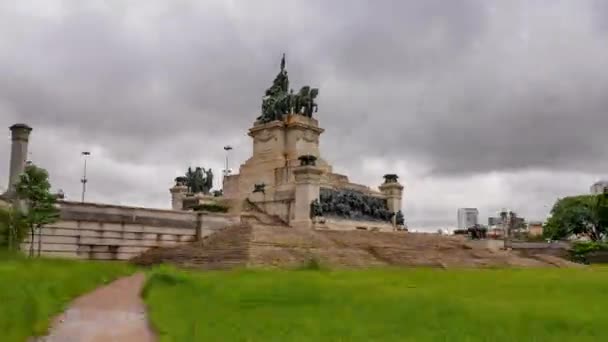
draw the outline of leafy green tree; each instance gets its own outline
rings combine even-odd
[[[8,248],[9,250],[18,249],[26,234],[28,228],[22,213],[11,207],[0,208],[0,247]]]
[[[603,239],[608,232],[608,217],[606,217],[607,210],[605,209],[606,201],[606,194],[602,195],[587,195],[568,197],[558,200],[552,209],[551,216],[546,222],[543,230],[545,237],[553,239],[559,239],[567,237],[571,235],[582,235],[587,236],[594,241],[599,241]]]
[[[50,193],[51,186],[49,180],[47,171],[30,163],[26,168],[15,187],[18,198],[24,203],[23,209],[24,220],[30,231],[30,249],[29,254],[31,258],[34,254],[34,239],[36,231],[41,229],[43,226],[57,221],[59,217],[59,211],[55,205],[56,201],[56,196]]]

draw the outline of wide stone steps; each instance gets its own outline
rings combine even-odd
[[[251,234],[251,227],[245,223],[227,227],[207,237],[202,241],[176,247],[151,250],[133,259],[133,262],[140,265],[152,265],[162,263],[168,263],[177,265],[183,267],[203,269],[225,269],[237,267],[244,267],[247,263],[249,256],[249,242]]]

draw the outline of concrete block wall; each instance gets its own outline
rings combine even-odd
[[[60,202],[61,216],[59,221],[41,229],[34,238],[34,249],[36,256],[40,250],[40,255],[47,256],[104,260],[127,260],[153,247],[172,246],[196,240],[200,220],[200,237],[207,236],[222,228],[239,222],[239,216],[219,213],[202,213],[199,220],[195,212],[141,208],[91,203]],[[30,237],[22,245],[23,252],[28,253],[30,246]]]
[[[390,232],[395,231],[395,227],[391,224],[387,222],[372,221],[354,220],[350,220],[335,218],[316,218],[313,224],[313,229],[346,231],[359,230],[377,231],[386,232]]]

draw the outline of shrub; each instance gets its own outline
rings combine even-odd
[[[196,211],[217,212],[225,213],[228,212],[229,208],[227,206],[215,203],[210,203],[212,204],[200,204],[196,206],[193,207],[193,210]]]
[[[570,252],[572,259],[576,262],[587,264],[589,263],[587,259],[588,255],[594,252],[601,251],[608,251],[608,243],[597,242],[593,241],[586,242],[577,242],[573,243],[572,248],[571,246]]]
[[[19,249],[21,243],[27,234],[28,227],[22,215],[17,210],[10,208],[0,208],[0,247],[15,250]]]

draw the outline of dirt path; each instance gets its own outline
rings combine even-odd
[[[55,319],[48,336],[35,339],[36,342],[96,342],[107,341],[118,342],[122,341],[141,342],[156,341],[155,335],[148,326],[144,303],[140,297],[140,292],[145,282],[145,276],[142,272],[137,274],[117,280],[108,285],[99,288],[90,293],[76,299],[70,306],[67,311]]]

